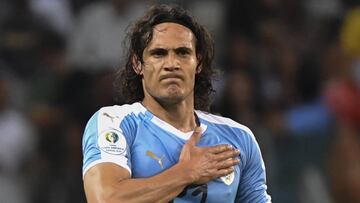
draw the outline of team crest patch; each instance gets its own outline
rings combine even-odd
[[[111,129],[112,130],[108,130],[100,134],[98,141],[99,148],[103,151],[107,153],[115,155],[119,155],[124,153],[126,149],[126,142],[125,138],[121,135],[121,133],[115,130]]]
[[[234,170],[233,172],[225,176],[223,176],[220,178],[226,185],[230,185],[234,180],[235,176]]]
[[[105,137],[107,141],[114,144],[115,143],[119,140],[119,136],[114,132],[113,132],[109,131],[111,132],[106,132]]]

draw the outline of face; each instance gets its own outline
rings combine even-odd
[[[198,61],[196,56],[195,43],[195,37],[191,30],[181,25],[174,23],[163,23],[155,26],[153,30],[153,37],[151,41],[145,49],[143,53],[143,59],[144,63],[142,64],[139,72],[143,75],[143,86],[145,98],[150,97],[161,103],[177,103],[186,100],[186,99],[193,100],[193,92],[195,81],[195,77]]]

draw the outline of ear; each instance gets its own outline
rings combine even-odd
[[[198,64],[198,66],[196,68],[196,74],[199,74],[200,73],[202,69],[202,65]]]
[[[202,69],[202,65],[201,61],[202,59],[201,55],[197,55],[197,59],[198,63],[196,69],[196,74],[199,74],[200,73]]]
[[[133,53],[132,60],[132,66],[136,74],[137,73],[138,75],[142,75],[143,74],[142,65],[140,61],[136,55],[134,54]]]

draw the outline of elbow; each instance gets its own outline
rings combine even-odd
[[[120,192],[115,190],[111,188],[103,188],[102,191],[98,191],[95,193],[91,194],[87,194],[87,202],[90,203],[112,203],[127,202],[121,194]]]
[[[106,189],[102,192],[99,203],[112,203],[127,202],[123,196],[122,193],[113,189]]]

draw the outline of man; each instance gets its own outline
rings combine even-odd
[[[151,8],[147,14],[135,24],[130,34],[130,49],[126,65],[119,77],[122,81],[122,93],[132,104],[102,108],[90,119],[85,130],[83,141],[84,164],[83,168],[85,192],[89,203],[102,202],[247,202],[270,202],[270,197],[266,194],[265,170],[260,151],[253,135],[249,129],[229,119],[202,112],[209,107],[209,96],[213,90],[211,85],[213,50],[213,44],[208,32],[180,7],[162,5]],[[116,141],[105,140],[111,134]]]

